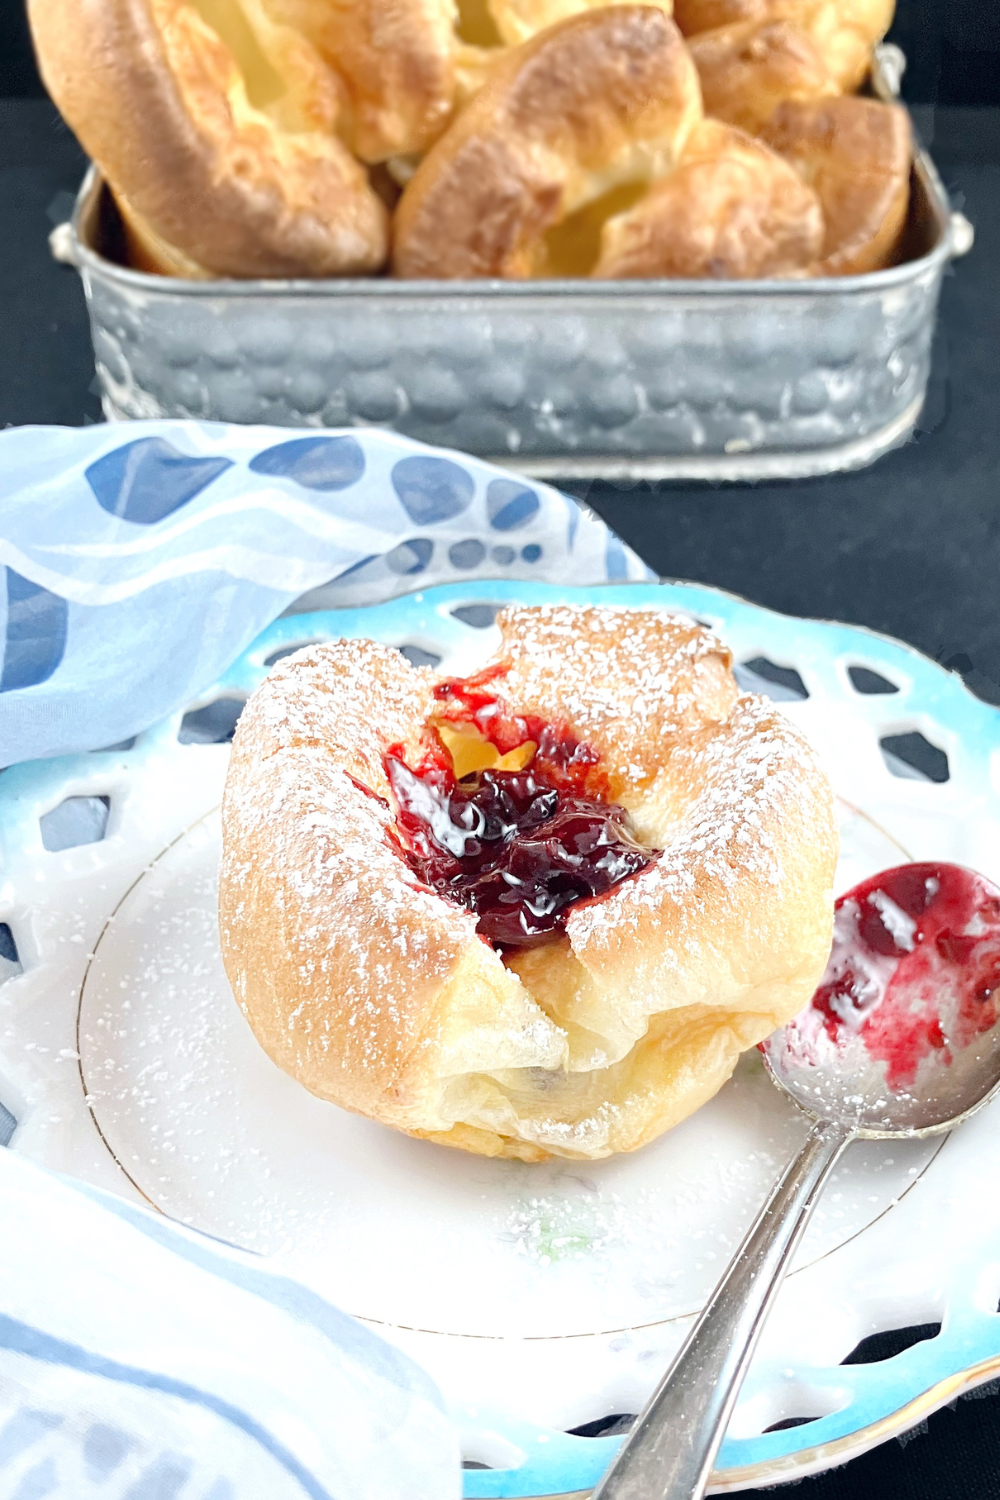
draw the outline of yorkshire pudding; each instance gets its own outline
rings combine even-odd
[[[528,40],[539,32],[572,15],[607,4],[634,3],[634,0],[487,0],[489,11],[502,41],[508,45],[516,45]],[[650,0],[669,17],[673,10],[672,0]]]
[[[340,130],[354,154],[366,162],[380,162],[393,155],[424,152],[450,120],[455,100],[458,41],[454,0],[238,0],[245,8],[252,4],[307,39],[342,84],[347,104]]]
[[[129,232],[135,263],[147,269],[188,276],[313,277],[376,271],[386,258],[387,211],[370,186],[364,170],[333,130],[343,106],[341,84],[303,37],[276,27],[267,56],[235,1],[229,10],[212,0],[29,0],[29,12],[43,76],[58,107],[110,183]],[[227,39],[209,23],[217,10],[231,21]]]
[[[808,100],[836,95],[839,91],[820,51],[808,34],[783,21],[763,23],[741,23],[692,36],[688,43],[701,83],[705,113],[754,135],[764,126],[779,103],[789,99]]]
[[[417,1136],[490,1156],[596,1158],[639,1147],[684,1118],[719,1089],[741,1054],[802,1007],[822,973],[830,947],[836,837],[830,788],[809,746],[767,701],[738,694],[725,648],[707,629],[651,609],[547,607],[506,609],[498,618],[503,643],[491,668],[464,682],[444,682],[384,646],[361,640],[309,647],[279,664],[248,702],[237,729],[224,799],[220,923],[223,957],[236,998],[265,1051],[315,1095]],[[594,898],[578,901],[565,861],[595,865],[608,851],[599,841],[552,831],[584,798],[618,833],[632,863]],[[511,844],[496,845],[521,876],[491,886],[493,906],[474,904],[453,870],[508,834],[503,797],[528,806]],[[526,923],[524,945],[490,941],[486,916],[512,901],[501,921]],[[554,923],[535,945],[533,922]]]
[[[851,92],[860,86],[868,70],[872,47],[886,34],[892,20],[896,0],[676,0],[675,17],[683,33],[689,36],[736,24],[758,25],[784,20],[809,36],[819,50],[830,73],[840,89]]]
[[[813,275],[837,276],[866,273],[893,265],[898,257],[908,211],[912,154],[912,138],[908,114],[901,106],[848,96],[828,100],[782,103],[763,130],[761,138],[786,158],[820,199],[826,226],[821,258],[813,268]]]
[[[618,190],[641,189],[674,166],[701,111],[697,74],[675,24],[660,10],[649,6],[625,5],[583,12],[557,24],[507,54],[494,68],[485,86],[426,156],[405,190],[395,213],[394,269],[402,277],[525,277],[550,273],[548,235],[572,215]]]
[[[676,277],[738,279],[805,275],[820,253],[825,232],[818,196],[778,154],[745,133],[715,120],[705,120],[693,130],[680,163],[673,173],[656,183],[631,210],[610,218],[602,229],[600,257],[592,275],[599,278]]]

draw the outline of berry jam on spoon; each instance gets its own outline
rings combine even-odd
[[[860,884],[836,901],[833,952],[810,1006],[761,1045],[771,1078],[814,1122],[800,1154],[782,1176],[657,1390],[591,1500],[695,1500],[702,1495],[748,1365],[788,1265],[831,1170],[846,1146],[857,1137],[888,1139],[931,1135],[951,1129],[988,1101],[1000,1086],[1000,889],[982,876],[952,864],[926,863],[893,868]]]
[[[761,1046],[770,1073],[813,1115],[854,1116],[860,1135],[923,1134],[942,1129],[982,1101],[984,1079],[996,1064],[994,1029],[1000,1016],[1000,890],[982,876],[952,864],[918,863],[891,869],[856,886],[836,902],[833,947],[827,969],[809,1007]]]

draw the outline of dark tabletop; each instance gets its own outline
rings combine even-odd
[[[1000,704],[1000,255],[1000,109],[959,107],[920,111],[919,123],[955,201],[976,225],[976,248],[946,276],[929,398],[915,439],[866,471],[825,479],[752,486],[639,485],[575,487],[661,575],[715,584],[787,613],[858,622],[906,640],[963,674],[975,692]],[[66,218],[84,166],[78,146],[46,100],[0,98],[0,425],[100,421],[83,296],[76,274],[50,260],[45,239],[53,224]],[[987,1395],[931,1416],[928,1432],[904,1444],[893,1441],[837,1471],[799,1483],[799,1500],[1000,1500],[1000,1396]],[[864,1353],[886,1358],[906,1340],[887,1335]]]

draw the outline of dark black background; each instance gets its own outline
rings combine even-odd
[[[910,58],[904,90],[955,201],[976,224],[976,249],[946,277],[928,402],[915,440],[862,473],[798,483],[719,487],[688,485],[586,486],[586,497],[659,573],[722,586],[789,613],[852,620],[904,638],[963,674],[973,691],[1000,704],[1000,57],[999,0],[900,0],[892,37]],[[51,422],[74,424],[100,419],[84,304],[77,276],[49,259],[45,236],[65,216],[83,170],[83,154],[44,96],[33,60],[21,0],[0,0],[0,423]],[[929,1433],[901,1446],[893,1440],[843,1468],[803,1482],[793,1492],[800,1500],[1000,1500],[1000,1397],[964,1401],[931,1417]],[[890,1338],[873,1353],[892,1354]]]

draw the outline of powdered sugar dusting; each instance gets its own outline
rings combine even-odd
[[[220,900],[223,946],[237,995],[270,1055],[318,1094],[403,1127],[443,1137],[457,1124],[514,1153],[598,1157],[649,1138],[705,1098],[697,1061],[701,1047],[715,1088],[740,1051],[766,1033],[781,1017],[718,1015],[724,1039],[704,1023],[713,994],[689,993],[703,931],[712,945],[738,940],[749,917],[769,923],[776,951],[756,955],[741,985],[749,995],[783,970],[781,911],[798,896],[812,912],[803,950],[822,942],[824,865],[834,861],[830,791],[805,741],[768,703],[737,694],[726,649],[711,632],[685,618],[652,611],[553,605],[502,612],[499,689],[512,709],[563,725],[595,746],[606,791],[626,805],[646,846],[665,850],[650,868],[570,913],[568,970],[552,969],[550,999],[537,999],[475,933],[475,916],[423,887],[400,855],[384,756],[390,744],[415,747],[434,709],[435,674],[411,667],[397,652],[363,639],[310,647],[283,661],[251,699],[239,724],[224,806],[224,853]],[[678,1057],[657,1018],[666,1006],[676,1018]],[[572,1029],[591,1039],[569,1062]],[[683,1033],[685,1005],[700,1012],[693,1032]],[[665,965],[677,983],[669,1000],[661,992]],[[653,1066],[639,1057],[648,1030]],[[806,894],[792,888],[805,871]]]
[[[434,677],[424,669],[413,669],[393,649],[360,640],[307,648],[282,662],[250,700],[239,723],[225,797],[220,912],[223,943],[238,998],[273,1056],[310,1085],[347,1103],[371,1092],[358,1082],[389,1088],[416,1055],[434,1043],[424,1006],[425,994],[445,981],[464,945],[474,940],[474,918],[422,888],[389,841],[394,822],[382,760],[387,736],[405,739],[427,712]],[[421,982],[407,985],[405,975],[417,973]]]
[[[427,668],[412,668],[397,650],[363,638],[325,644],[313,644],[280,661],[249,700],[237,727],[234,749],[238,752],[244,743],[251,745],[254,758],[259,761],[282,749],[313,745],[334,759],[343,768],[383,796],[389,795],[382,758],[387,744],[405,740],[428,715],[436,676]]]
[[[610,606],[584,607],[552,604],[503,610],[496,619],[503,639],[499,654],[511,661],[504,692],[522,708],[549,719],[565,721],[579,738],[595,741],[612,773],[616,791],[646,783],[661,768],[666,744],[681,734],[726,717],[738,691],[729,670],[730,652],[712,632],[685,616]]]
[[[796,846],[808,830],[832,843],[832,813],[824,820],[831,799],[814,753],[805,738],[764,699],[745,694],[738,700],[728,721],[674,748],[665,773],[675,794],[666,820],[646,831],[663,844],[663,853],[654,864],[599,902],[588,904],[572,914],[566,928],[575,949],[591,944],[611,945],[665,904],[694,903],[694,915],[705,917],[713,886],[729,890],[748,880],[777,888],[783,880],[783,846],[790,840]]]

